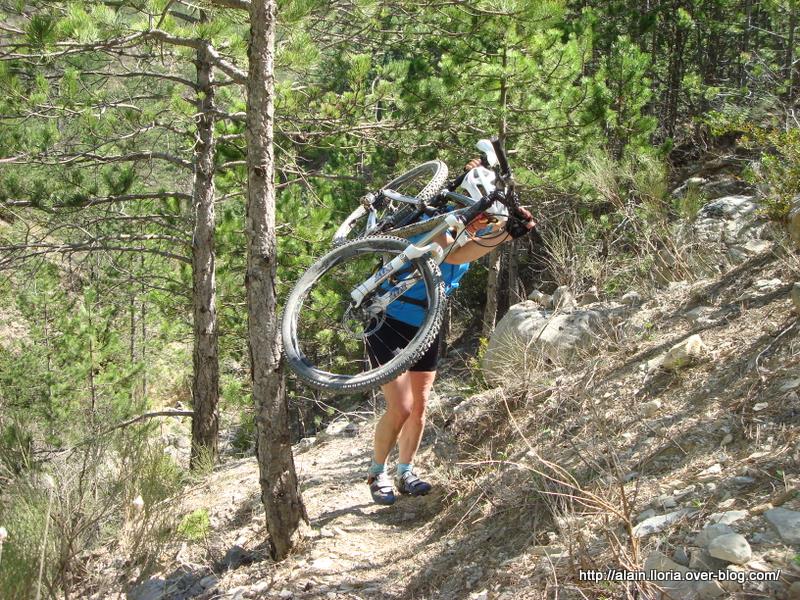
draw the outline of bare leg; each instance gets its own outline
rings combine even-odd
[[[412,463],[420,443],[424,429],[426,408],[436,375],[436,371],[411,371],[406,374],[409,378],[410,384],[410,389],[413,400],[410,413],[405,420],[399,435],[399,463]]]
[[[374,441],[374,459],[376,463],[383,464],[397,441],[399,435],[415,404],[412,389],[412,379],[409,372],[405,372],[394,380],[382,386],[382,390],[387,403],[387,410],[376,425]]]

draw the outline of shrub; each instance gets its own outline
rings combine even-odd
[[[792,199],[800,192],[800,128],[784,129],[765,129],[752,125],[747,127],[747,134],[740,139],[745,146],[761,148],[760,164],[748,173],[749,179],[766,189],[766,195],[763,201],[765,214],[768,218],[778,221],[786,219],[790,211]]]
[[[139,574],[153,563],[164,542],[164,533],[169,531],[169,512],[163,510],[163,502],[174,494],[182,480],[182,473],[158,445],[151,441],[148,427],[138,427],[112,435],[106,434],[87,438],[86,443],[65,454],[55,455],[43,468],[48,474],[29,471],[18,477],[4,490],[0,503],[0,521],[9,531],[9,538],[4,545],[3,567],[0,571],[0,585],[4,599],[29,598],[38,585],[39,567],[42,562],[42,590],[47,596],[72,595],[83,583],[83,578],[94,574],[86,563],[91,549],[106,543],[116,543],[130,559],[128,566]],[[132,508],[134,498],[141,495],[144,501],[142,511]]]
[[[177,532],[182,536],[189,541],[198,541],[204,539],[208,534],[210,527],[209,515],[207,509],[203,508],[194,511],[184,516],[177,528]]]

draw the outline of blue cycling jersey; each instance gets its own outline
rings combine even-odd
[[[418,327],[422,324],[427,309],[422,306],[408,302],[403,302],[403,297],[425,302],[426,298],[425,285],[421,280],[402,296],[387,307],[387,314],[397,320]],[[470,263],[454,264],[442,263],[440,267],[446,295],[450,295],[459,286],[459,282],[468,269]]]
[[[418,302],[426,302],[425,282],[420,281],[402,296],[387,306],[387,315],[397,320],[413,326],[419,327],[424,320],[426,308],[417,304],[402,301],[405,297]],[[459,285],[460,281],[469,268],[469,263],[457,264],[443,263],[439,265],[446,295],[450,295]],[[415,242],[422,238],[425,234],[409,237],[409,242]],[[427,220],[428,216],[423,216],[421,220]]]

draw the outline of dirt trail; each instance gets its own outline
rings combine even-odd
[[[295,459],[303,496],[313,532],[296,553],[278,566],[265,559],[263,541],[267,536],[259,497],[258,468],[254,458],[225,464],[184,500],[182,512],[187,513],[198,508],[208,508],[212,530],[205,548],[184,546],[179,561],[189,565],[215,564],[219,567],[201,574],[213,585],[199,595],[186,590],[167,597],[234,598],[310,598],[327,597],[346,598],[401,597],[420,560],[421,543],[429,538],[429,524],[441,508],[443,492],[437,487],[427,497],[417,498],[401,496],[393,506],[385,507],[373,504],[365,480],[366,467],[369,463],[373,423],[363,423],[355,437],[326,437],[305,450],[298,450]],[[225,570],[240,552],[236,547],[242,548],[245,563],[255,559],[252,563]]]

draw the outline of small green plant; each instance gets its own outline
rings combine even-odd
[[[252,454],[252,450],[256,435],[254,416],[251,410],[242,410],[239,425],[235,430],[231,445],[238,456],[246,456]]]
[[[481,367],[482,362],[488,348],[489,341],[487,338],[481,337],[479,340],[478,348],[475,356],[469,359],[468,364],[472,379],[472,384],[478,389],[482,389],[486,388],[486,384]]]
[[[207,509],[203,508],[194,511],[184,516],[177,528],[177,533],[189,541],[198,541],[204,539],[208,534],[210,527],[209,515]]]
[[[674,200],[673,208],[679,217],[691,222],[695,221],[700,208],[707,202],[697,186],[690,182],[687,186],[686,191],[683,196]]]

